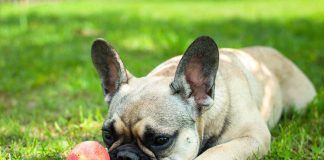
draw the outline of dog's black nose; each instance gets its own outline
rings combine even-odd
[[[121,151],[117,153],[117,160],[138,160],[140,159],[138,155],[135,153],[127,151]]]

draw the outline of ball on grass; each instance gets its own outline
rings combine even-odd
[[[86,141],[78,144],[72,149],[67,158],[67,160],[110,160],[109,154],[108,153],[105,147],[104,147],[99,143],[95,141]]]

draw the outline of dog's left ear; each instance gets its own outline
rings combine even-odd
[[[218,48],[216,44],[213,39],[207,36],[201,36],[194,41],[188,48],[179,63],[176,72],[174,80],[170,86],[174,94],[180,94],[188,101],[192,96],[194,99],[194,101],[199,110],[203,110],[210,107],[212,105],[214,96],[215,80],[219,62],[219,53]]]
[[[102,39],[98,39],[93,42],[93,44],[91,50],[92,55],[91,53],[93,63],[97,70],[100,76],[102,82],[102,86],[106,97],[105,98],[108,103],[109,103],[111,99],[123,84],[127,84],[129,80],[132,76],[126,69],[118,54],[114,48],[104,40]]]

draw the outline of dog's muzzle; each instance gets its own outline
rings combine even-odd
[[[133,144],[126,144],[122,145],[113,150],[109,153],[112,160],[149,160],[149,156],[148,158],[143,151],[141,151],[137,145]]]

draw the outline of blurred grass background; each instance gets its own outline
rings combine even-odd
[[[319,94],[304,115],[293,114],[292,116],[284,115],[280,123],[272,132],[272,148],[270,154],[263,159],[324,159],[324,122],[323,117],[324,95],[324,1],[309,0],[261,1],[150,1],[109,1],[77,0],[71,1],[32,2],[0,3],[0,159],[64,159],[70,149],[76,144],[85,140],[96,140],[101,141],[100,128],[108,109],[103,101],[103,97],[98,76],[91,62],[90,53],[90,46],[95,38],[102,37],[111,42],[119,52],[128,69],[137,76],[143,76],[160,63],[173,56],[182,54],[192,40],[201,35],[208,35],[214,38],[219,47],[228,47],[235,48],[256,45],[264,45],[276,48],[293,61],[307,74],[315,85]]]

